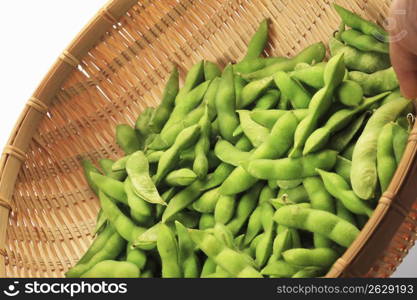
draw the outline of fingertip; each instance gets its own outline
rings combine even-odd
[[[417,72],[404,72],[400,74],[398,74],[400,85],[400,87],[402,95],[408,99],[413,99],[417,98]]]

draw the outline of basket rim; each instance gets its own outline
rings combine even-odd
[[[11,209],[11,200],[14,188],[20,168],[25,158],[25,154],[44,114],[47,110],[54,96],[68,76],[79,65],[81,60],[95,45],[109,29],[116,25],[121,17],[140,0],[111,0],[106,3],[77,35],[52,66],[35,91],[20,115],[4,149],[0,164],[0,278],[6,276],[5,269],[5,255],[3,250],[6,246],[6,237],[9,213]],[[374,213],[360,233],[354,242],[336,262],[325,277],[340,277],[342,274],[355,259],[367,243],[372,243],[377,227],[385,218],[401,188],[407,175],[416,159],[417,147],[417,124],[414,124],[403,158],[388,189],[380,199]]]

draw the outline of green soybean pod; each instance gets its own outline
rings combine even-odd
[[[379,26],[371,22],[364,19],[350,11],[340,6],[341,5],[334,4],[334,8],[341,18],[344,24],[365,34],[377,38],[379,41],[388,42],[388,35],[386,31],[385,31]]]
[[[387,189],[395,172],[397,168],[397,163],[395,158],[393,141],[394,137],[394,123],[391,122],[385,125],[382,129],[377,141],[377,169],[378,177],[381,188],[382,193]]]
[[[152,130],[149,125],[153,117],[154,111],[155,113],[155,108],[151,107],[147,107],[138,117],[135,123],[135,127],[137,134],[138,132],[138,137],[139,137],[144,141],[153,133]]]
[[[250,141],[252,145],[256,148],[258,147],[266,141],[270,135],[270,131],[266,128],[252,120],[250,116],[250,111],[242,110],[238,110],[237,112],[239,115],[240,123],[243,131],[245,135]]]
[[[203,65],[204,72],[204,76],[205,80],[212,80],[216,78],[221,76],[221,71],[218,65],[212,62],[208,61],[204,61],[204,67]]]
[[[247,59],[251,59],[259,57],[263,52],[267,43],[268,39],[268,23],[267,19],[264,19],[260,24],[257,30],[249,42],[247,52],[243,60]]]
[[[276,63],[288,60],[288,58],[284,57],[255,57],[257,58],[245,59],[234,65],[233,64],[234,72],[240,74],[241,74],[254,72],[259,70]]]
[[[177,220],[175,223],[176,230],[178,237],[178,247],[179,251],[178,256],[179,263],[181,267],[184,278],[195,278],[199,277],[200,271],[200,266],[199,261],[194,251],[195,245],[190,236],[186,227],[179,222]]]
[[[237,195],[220,195],[217,202],[215,207],[214,214],[215,222],[221,224],[226,224],[232,219],[235,212],[236,201]]]
[[[197,175],[190,169],[186,168],[182,168],[171,172],[166,176],[165,180],[168,185],[173,186],[187,186],[194,182],[197,178]]]
[[[324,59],[326,52],[325,45],[321,42],[310,45],[300,52],[294,57],[290,59],[273,64],[262,69],[251,73],[246,74],[242,74],[242,77],[247,80],[254,80],[264,78],[269,76],[273,76],[276,72],[280,71],[284,71],[288,72],[293,70],[297,64],[303,62],[311,64],[311,63],[316,62],[316,63],[320,62]]]
[[[326,268],[330,267],[337,259],[339,255],[336,251],[330,248],[319,248],[311,249],[299,248],[291,249],[286,251],[282,253],[282,255],[285,261],[290,264],[304,267],[311,266]]]
[[[269,179],[284,180],[291,180],[309,177],[318,175],[316,168],[327,170],[331,170],[335,165],[337,156],[337,152],[330,150],[325,150],[320,152],[315,153],[299,158],[285,158],[276,160],[262,159],[255,159],[243,165],[250,175],[254,176],[255,178],[267,180]]]
[[[264,232],[264,234],[262,238],[259,242],[256,248],[256,257],[255,261],[257,266],[260,268],[264,266],[272,253],[273,241],[274,241],[275,227],[274,220],[273,222],[274,209],[270,203],[266,202],[261,205],[262,212],[261,210],[262,218],[262,225]]]
[[[354,29],[344,31],[341,35],[341,38],[345,43],[358,49],[358,50],[365,51],[376,52],[385,54],[389,54],[389,44],[380,41],[374,37],[369,35],[364,34]]]
[[[104,176],[100,174],[92,172],[90,172],[90,176],[92,181],[97,185],[98,189],[106,194],[115,200],[124,204],[128,204],[127,197],[127,195],[124,188],[124,184],[121,182],[106,176]]]
[[[396,74],[392,66],[388,68],[369,74],[357,71],[353,71],[349,72],[349,76],[350,80],[358,83],[362,88],[365,95],[370,96],[376,95],[388,91],[393,91],[399,87],[399,82]]]
[[[287,228],[280,228],[280,230],[278,231],[273,243],[272,254],[274,254],[270,257],[274,259],[277,260],[281,258],[283,252],[293,247],[293,240],[292,231]]]
[[[215,100],[215,104],[218,118],[219,122],[219,130],[222,137],[230,142],[235,142],[235,137],[233,137],[233,133],[236,128],[239,124],[239,120],[235,111],[236,103],[236,99],[234,85],[234,76],[232,66],[228,65],[224,70],[219,85]]]
[[[369,217],[372,215],[373,211],[368,204],[364,202],[358,197],[355,194],[350,188],[349,184],[343,179],[343,177],[335,173],[327,172],[322,170],[318,170],[321,177],[327,190],[332,196],[341,201],[346,208],[350,211],[355,214],[366,215]]]
[[[349,80],[345,80],[341,84],[336,91],[336,94],[339,101],[343,104],[347,106],[354,107],[358,106],[362,101],[363,99],[363,91],[361,85],[360,85],[354,81]]]
[[[209,214],[214,213],[215,208],[220,196],[219,192],[219,188],[215,188],[206,192],[198,199],[192,205],[193,209],[201,213],[204,213]]]
[[[399,165],[406,148],[408,140],[408,135],[409,137],[408,131],[396,124],[394,124],[393,133],[393,146],[395,158],[397,165]]]
[[[272,129],[277,121],[287,113],[289,111],[285,110],[278,109],[276,110],[253,110],[250,115],[250,116],[254,121],[267,128],[272,130]],[[309,110],[305,109],[300,109],[298,110],[293,110],[291,111],[294,115],[298,121],[300,121],[304,118],[305,118]]]
[[[175,100],[175,105],[179,105],[181,102],[185,102],[186,100],[186,95],[193,89],[201,83],[203,82],[204,78],[204,61],[200,61],[191,67],[188,72],[185,79],[183,87],[180,89],[178,94]]]
[[[263,275],[267,275],[272,276],[275,278],[290,278],[295,274],[302,269],[301,267],[294,265],[292,265],[282,260],[273,260],[268,263],[261,271],[262,276]]]
[[[202,214],[199,221],[199,226],[197,227],[201,230],[204,230],[209,229],[214,227],[216,223],[214,218],[213,214],[205,213],[207,214]]]
[[[157,108],[156,108],[152,118],[150,121],[149,126],[153,132],[158,133],[161,131],[164,125],[168,119],[174,107],[176,97],[179,91],[179,73],[177,67],[174,67],[164,89],[162,97],[161,102]]]
[[[137,151],[141,149],[141,145],[139,140],[134,129],[130,126],[126,124],[120,124],[122,125],[117,125],[116,130],[116,142],[120,147],[127,155]]]
[[[323,77],[326,64],[325,62],[321,62],[313,65],[311,65],[304,63],[297,64],[294,70],[290,74],[291,77],[307,85],[316,89],[320,89],[324,87],[324,82]]]
[[[344,58],[346,66],[349,70],[359,71],[370,74],[378,71],[386,69],[390,67],[390,60],[388,55],[379,53],[371,52],[364,52],[356,49],[356,48],[346,45],[339,41],[334,38],[331,38],[329,44],[330,51],[333,56],[344,54]]]
[[[92,173],[100,174],[100,171],[95,167],[91,161],[87,159],[83,159],[81,162],[83,168],[84,176],[91,190],[97,195],[98,193],[99,188],[95,182],[92,178]]]
[[[356,226],[357,224],[354,214],[352,213],[347,209],[346,208],[340,200],[337,200],[336,203],[336,215],[340,218]]]
[[[225,140],[219,140],[216,144],[214,150],[215,155],[223,162],[228,164],[237,167],[239,166],[241,162],[248,160],[250,158],[251,154],[250,152],[243,151],[238,149],[237,147]]]
[[[244,239],[244,245],[249,245],[255,237],[259,234],[262,229],[262,206],[258,205],[252,213],[249,218],[245,236]]]
[[[368,114],[367,112],[363,113],[359,117],[352,121],[352,123],[347,127],[333,136],[329,144],[329,148],[335,150],[339,152],[342,152],[349,144],[362,127],[364,123],[365,119]]]
[[[182,276],[181,268],[179,264],[178,257],[178,244],[174,234],[170,228],[164,224],[160,224],[159,231],[157,239],[157,248],[161,259],[162,269],[162,278],[178,278]]]
[[[257,80],[252,81],[245,85],[241,93],[239,105],[240,108],[244,108],[248,106],[254,102],[265,92],[270,88],[273,86],[274,81],[272,76],[271,76]]]
[[[300,185],[296,187],[289,189],[280,189],[279,193],[278,194],[278,199],[285,200],[283,201],[287,201],[290,203],[295,203],[293,204],[300,203],[308,202],[310,201],[309,196],[306,189],[305,189],[304,185]]]
[[[127,160],[130,158],[130,155],[125,155],[127,156],[122,157],[115,161],[115,162],[112,166],[112,170],[115,171],[125,171],[126,165]]]
[[[377,182],[376,151],[378,137],[383,127],[388,123],[395,120],[398,116],[408,105],[409,101],[405,99],[398,99],[398,101],[387,103],[376,110],[369,120],[364,130],[358,140],[353,151],[351,177],[351,181],[353,190],[361,199],[369,199],[374,196]]]
[[[253,109],[253,111],[266,109],[266,110],[274,108],[278,105],[280,98],[281,94],[279,90],[275,89],[270,89],[265,92],[263,96],[262,96],[257,100]]]
[[[202,269],[200,274],[200,278],[205,278],[209,275],[214,273],[216,270],[217,265],[216,264],[212,258],[207,257],[203,264]]]
[[[138,278],[140,275],[140,270],[134,263],[123,261],[105,260],[98,263],[89,270],[82,275],[81,274],[81,278]]]
[[[126,177],[127,175],[125,171],[113,171],[112,168],[115,162],[113,160],[109,159],[102,159],[98,161],[101,168],[106,176],[110,177],[119,181],[123,181]]]
[[[349,247],[351,243],[355,240],[359,233],[359,231],[355,226],[331,213],[295,205],[287,205],[289,206],[284,206],[277,210],[274,215],[274,220],[279,224],[320,234],[332,240],[338,244],[345,247]]]
[[[131,243],[129,243],[126,248],[126,261],[133,263],[140,269],[138,270],[143,270],[144,267],[147,261],[147,257],[144,251],[134,248]]]
[[[324,275],[326,270],[320,267],[308,266],[310,267],[306,267],[299,271],[295,273],[292,277],[293,278],[309,278],[320,277]]]
[[[283,95],[290,100],[292,107],[296,109],[303,109],[308,108],[311,99],[311,95],[304,88],[304,87],[295,80],[291,78],[289,74],[282,71],[278,71],[274,76],[274,81],[277,86]]]
[[[152,221],[153,217],[153,209],[152,204],[144,200],[134,192],[134,188],[130,178],[127,178],[124,183],[124,187],[127,195],[128,206],[130,207],[130,213],[133,219],[139,224],[143,226],[149,225],[147,224]]]
[[[346,182],[350,184],[351,165],[351,161],[341,156],[338,156],[337,159],[335,167],[335,172],[341,176]]]

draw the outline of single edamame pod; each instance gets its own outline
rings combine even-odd
[[[359,50],[363,51],[376,52],[385,54],[389,54],[389,44],[380,41],[374,37],[360,32],[354,29],[350,29],[345,31],[341,33],[341,38],[345,43],[358,49]]]
[[[141,145],[140,142],[137,137],[135,130],[130,126],[126,124],[120,124],[122,125],[117,125],[116,130],[116,142],[120,147],[127,155],[137,151],[141,149]]]
[[[376,151],[378,137],[383,127],[384,126],[391,121],[395,121],[398,116],[408,105],[409,101],[405,99],[398,99],[398,101],[390,102],[378,108],[369,120],[364,130],[356,143],[353,153],[352,161],[351,180],[353,191],[361,198],[366,200],[372,198],[375,194],[375,190],[377,182]]]
[[[248,106],[258,99],[262,94],[270,88],[272,87],[274,81],[272,76],[271,76],[257,80],[252,81],[247,84],[242,90],[239,107],[244,108]]]
[[[335,167],[335,172],[339,175],[349,184],[350,184],[351,165],[351,161],[341,156],[338,156],[337,159]]]
[[[204,77],[206,81],[208,80],[212,80],[216,78],[221,76],[221,71],[217,64],[214,63],[209,61],[204,61],[204,67],[203,65],[204,71]]]
[[[214,214],[215,222],[221,224],[226,224],[232,219],[235,212],[236,199],[237,195],[220,195],[218,199],[215,207]]]
[[[216,223],[215,222],[214,217],[212,214],[206,213],[208,214],[202,214],[200,218],[198,228],[201,230],[206,230],[214,227]]]
[[[379,135],[377,142],[377,147],[376,149],[377,153],[376,162],[377,168],[377,172],[382,193],[386,191],[397,168],[397,165],[394,152],[394,147],[393,143],[394,135],[394,123],[387,123],[382,129]]]
[[[311,266],[326,268],[330,267],[337,259],[339,257],[338,253],[334,250],[330,248],[319,248],[313,249],[298,248],[294,249],[291,249],[284,252],[282,254],[284,261],[292,265],[300,266],[304,267]]]
[[[244,239],[244,245],[249,245],[255,237],[259,234],[262,229],[262,206],[258,205],[252,213],[249,218],[245,236]]]
[[[336,91],[336,94],[339,101],[343,104],[347,106],[354,107],[358,106],[362,101],[363,97],[363,91],[361,85],[360,85],[354,81],[349,80],[345,80],[341,84]]]
[[[199,138],[195,147],[195,159],[193,165],[193,169],[198,178],[202,179],[206,177],[209,168],[209,164],[207,156],[210,149],[211,122],[210,122],[208,106],[206,106],[205,109],[204,114],[199,122],[200,127],[201,129]]]
[[[181,102],[186,102],[187,94],[196,87],[203,82],[204,78],[204,61],[200,61],[191,67],[188,72],[185,79],[183,87],[180,89],[178,94],[175,99],[175,105],[178,106]]]
[[[303,109],[308,108],[311,99],[311,95],[295,80],[290,77],[286,72],[280,71],[273,76],[275,83],[283,95],[290,100],[291,104],[294,109]]]
[[[101,159],[99,162],[99,164],[105,175],[109,177],[119,181],[123,181],[126,177],[127,175],[125,171],[113,171],[112,168],[115,162],[113,160],[109,159]]]
[[[252,153],[239,150],[239,149],[227,141],[225,140],[220,140],[216,143],[214,151],[216,155],[222,162],[238,167],[240,163],[249,159]]]
[[[295,274],[302,269],[301,267],[294,265],[292,265],[282,260],[276,260],[269,262],[261,271],[262,275],[265,275],[274,276],[274,278],[289,278],[293,276]]]
[[[295,228],[309,231],[314,233],[318,233],[332,240],[338,244],[345,247],[349,247],[351,243],[355,240],[359,233],[359,231],[355,226],[331,213],[319,210],[297,206],[298,205],[287,205],[289,206],[284,206],[278,209],[274,215],[274,219],[278,224]]]
[[[176,221],[175,224],[176,230],[178,237],[178,244],[179,250],[178,257],[179,263],[182,269],[182,272],[185,278],[195,278],[199,277],[200,271],[199,261],[195,253],[194,254],[195,245],[190,236],[186,227],[179,222]]]
[[[400,163],[406,148],[408,140],[408,135],[409,137],[408,131],[396,124],[395,123],[393,130],[394,137],[393,138],[393,146],[395,158],[397,165],[401,164]]]
[[[168,185],[173,186],[187,186],[191,184],[197,179],[197,175],[190,169],[184,168],[170,172],[166,177],[165,180]]]
[[[219,188],[215,188],[204,193],[200,198],[193,202],[193,206],[192,204],[193,209],[201,213],[210,213],[210,214],[214,212],[216,205],[219,199],[220,194],[219,193]]]
[[[234,65],[233,66],[234,72],[237,73],[243,73],[243,74],[247,73],[251,73],[267,67],[274,64],[288,60],[288,58],[284,57],[256,57],[258,58],[245,59]]]
[[[288,112],[287,110],[255,110],[251,111],[250,116],[254,121],[267,128],[272,130],[276,122]],[[300,121],[305,118],[309,110],[305,109],[300,109],[298,110],[293,110],[291,111],[294,115],[298,121]]]
[[[324,82],[323,77],[326,65],[326,62],[323,62],[311,65],[304,63],[297,64],[294,70],[290,74],[291,77],[307,85],[316,89],[320,89],[324,87]]]
[[[363,124],[368,113],[366,112],[364,113],[363,113],[358,117],[349,125],[343,130],[333,136],[329,144],[329,148],[335,150],[339,152],[342,152],[348,145],[361,128]]]
[[[251,119],[250,115],[250,111],[242,110],[238,110],[237,112],[239,115],[240,122],[243,132],[245,135],[250,141],[253,146],[257,148],[258,147],[267,140],[270,134],[269,130],[261,125],[260,125]]]
[[[93,182],[98,186],[99,190],[103,192],[108,195],[115,200],[125,204],[128,204],[127,195],[124,189],[124,184],[121,182],[106,176],[104,176],[100,174],[92,172],[90,172],[90,177]]]
[[[247,59],[251,59],[259,57],[262,53],[263,52],[268,40],[268,21],[269,20],[265,19],[260,23],[259,27],[249,42],[247,52],[243,60]]]
[[[292,277],[293,278],[310,278],[319,277],[325,274],[325,269],[318,267],[308,266],[310,267],[306,267],[299,271],[295,273]]]
[[[392,91],[399,87],[399,83],[395,72],[392,66],[390,68],[378,71],[374,73],[370,74],[365,73],[357,71],[353,71],[349,72],[349,76],[350,80],[357,82],[362,88],[365,95],[372,96],[384,92],[388,91]]]
[[[162,278],[178,278],[182,276],[181,268],[179,264],[178,257],[178,244],[174,234],[170,228],[164,224],[160,224],[159,231],[157,239],[157,247],[159,255],[161,259],[162,269]]]
[[[140,271],[138,267],[134,264],[130,262],[124,261],[105,260],[100,262],[95,265],[89,270],[82,275],[81,274],[81,278],[138,278],[140,275]]]
[[[281,95],[280,91],[276,89],[270,89],[265,92],[263,96],[262,96],[257,100],[253,109],[253,111],[265,109],[271,109],[277,106],[279,102]]]
[[[149,126],[153,132],[158,133],[161,131],[164,125],[168,119],[174,107],[175,99],[178,94],[179,88],[179,73],[177,67],[174,67],[168,80],[165,87],[162,97],[161,102],[157,108],[156,108],[154,113],[150,121]]]
[[[321,152],[315,153],[299,158],[285,158],[276,160],[262,159],[252,160],[243,165],[248,172],[249,173],[256,178],[263,179],[290,180],[314,176],[318,174],[316,170],[318,168],[326,170],[331,170],[335,165],[337,156],[337,152],[330,150],[326,150]]]
[[[92,173],[99,174],[100,174],[100,172],[93,164],[90,160],[84,159],[81,162],[83,168],[84,176],[91,190],[97,195],[99,190],[99,187],[92,178]]]

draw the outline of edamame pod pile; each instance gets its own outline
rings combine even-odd
[[[265,47],[268,43],[268,20],[263,20],[250,42],[242,60],[223,69],[212,62],[201,60],[186,73],[184,85],[180,87],[178,70],[174,67],[157,108],[149,108],[140,114],[134,127],[123,123],[116,127],[115,141],[126,154],[115,161],[103,158],[99,162],[100,168],[85,158],[82,163],[86,180],[100,200],[101,208],[95,229],[95,240],[82,258],[66,273],[67,277],[165,277],[206,278],[319,277],[324,275],[358,236],[363,225],[371,216],[379,198],[389,186],[404,152],[411,126],[408,115],[413,112],[411,103],[400,95],[398,81],[389,61],[389,48],[386,31],[339,6],[334,5],[342,23],[337,34],[329,40],[330,58],[325,61],[326,47],[322,42],[311,45],[293,57],[263,57]]]

